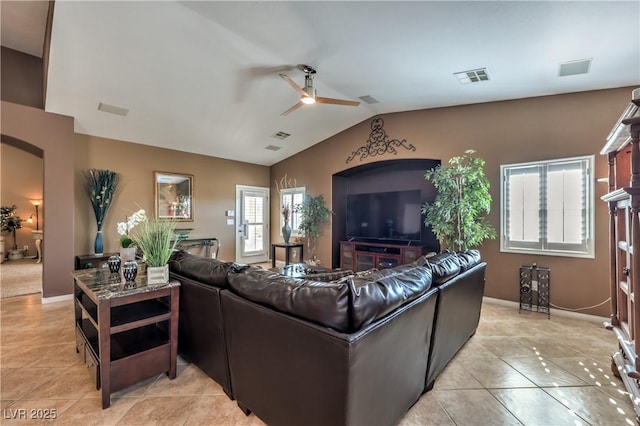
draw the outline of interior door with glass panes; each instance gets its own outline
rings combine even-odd
[[[269,188],[238,185],[236,187],[236,210],[237,214],[236,233],[236,262],[243,263],[253,263],[266,262],[268,259],[269,249]]]

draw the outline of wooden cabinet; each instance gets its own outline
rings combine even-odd
[[[111,274],[107,268],[79,270],[73,272],[76,340],[76,349],[96,384],[96,389],[102,389],[102,408],[109,407],[111,393],[164,372],[172,379],[176,377],[179,288],[180,283],[176,281],[148,286],[145,274],[140,274],[134,283],[125,283],[121,274]]]
[[[635,295],[640,296],[640,254],[633,252],[640,247],[640,150],[639,146],[640,126],[640,89],[635,89],[632,95],[632,100],[608,136],[606,145],[600,153],[608,157],[608,193],[601,198],[608,203],[610,216],[609,227],[610,240],[609,244],[610,266],[609,280],[611,300],[610,304],[611,314],[607,327],[615,333],[618,341],[619,350],[613,354],[612,370],[620,376],[629,392],[637,416],[640,416],[640,363],[638,357],[640,353],[640,300],[636,304]]]
[[[412,262],[424,254],[425,248],[422,246],[415,246],[392,244],[385,244],[360,242],[342,241],[340,245],[341,269],[345,270],[362,271],[374,268],[381,269],[390,268],[395,266]]]

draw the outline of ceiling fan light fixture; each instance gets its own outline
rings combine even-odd
[[[308,96],[300,98],[302,103],[309,105],[313,104],[316,102],[315,98]]]

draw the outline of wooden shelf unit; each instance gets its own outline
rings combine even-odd
[[[120,274],[110,274],[107,269],[87,269],[73,271],[76,339],[76,350],[80,355],[96,385],[96,389],[102,389],[102,408],[110,407],[110,394],[165,371],[171,380],[176,377],[177,357],[177,341],[179,294],[179,283],[175,281],[154,285],[147,285],[145,274],[138,276],[134,285],[125,282]]]
[[[614,332],[617,338],[619,350],[612,355],[612,371],[621,377],[629,393],[636,413],[636,417],[640,419],[640,342],[640,303],[635,302],[635,295],[640,293],[640,255],[634,255],[634,247],[640,243],[640,108],[640,88],[633,91],[632,100],[619,119],[610,133],[601,154],[608,157],[608,192],[601,199],[608,203],[610,216],[609,226],[610,242],[610,273],[609,280],[611,301],[610,306],[610,321],[604,325]]]
[[[341,269],[345,270],[362,271],[375,268],[378,269],[384,269],[403,264],[412,262],[420,257],[425,251],[425,246],[416,246],[396,244],[373,243],[349,241],[340,241],[340,248]]]

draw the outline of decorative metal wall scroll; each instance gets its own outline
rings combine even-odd
[[[372,130],[366,144],[360,147],[347,158],[346,163],[348,163],[356,157],[360,155],[360,161],[370,156],[382,155],[386,153],[390,153],[396,155],[398,152],[396,148],[402,147],[408,150],[414,151],[417,149],[411,144],[407,144],[406,139],[400,140],[394,139],[390,141],[383,128],[384,123],[381,118],[372,119],[371,128]]]

